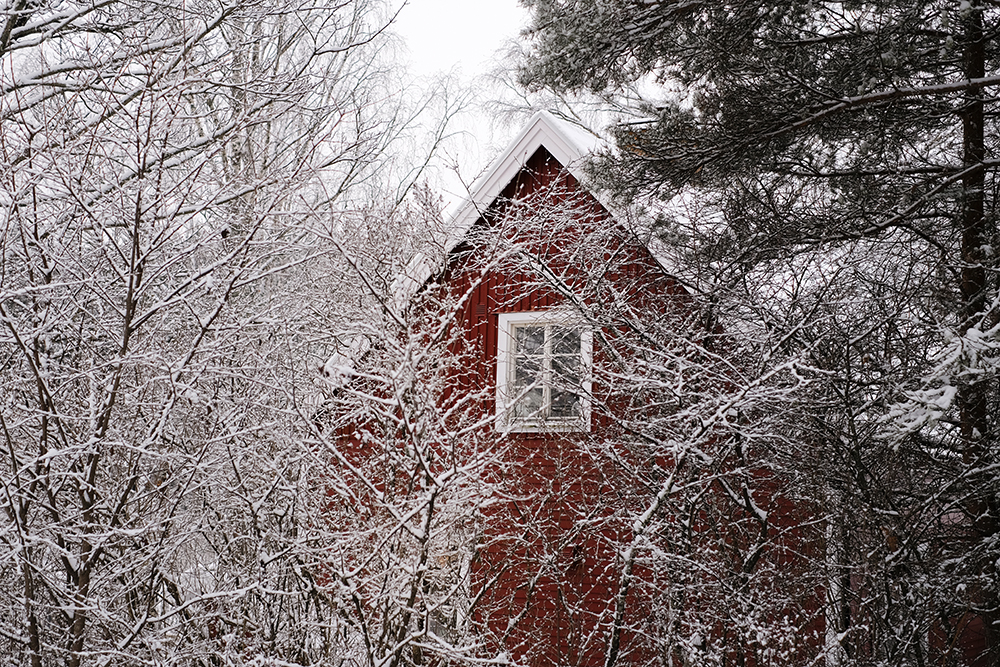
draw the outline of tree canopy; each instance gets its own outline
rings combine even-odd
[[[425,157],[415,159],[416,170],[398,179],[396,143],[410,139],[424,102],[405,92],[394,77],[387,28],[393,15],[384,3],[364,0],[84,1],[15,0],[0,3],[0,496],[0,653],[17,665],[314,663],[345,654],[362,656],[337,592],[342,584],[325,566],[340,543],[315,474],[330,460],[311,440],[321,380],[317,369],[334,349],[336,318],[350,318],[371,303],[357,280],[342,283],[367,240],[405,228],[410,213],[397,209]],[[404,260],[383,243],[379,266],[365,265],[372,284]]]
[[[780,358],[798,365],[782,382],[799,387],[781,409],[786,426],[747,430],[793,487],[825,508],[828,529],[823,567],[828,574],[827,651],[833,658],[919,664],[925,658],[920,643],[940,629],[957,637],[970,618],[986,619],[988,650],[997,650],[991,628],[998,611],[995,537],[1000,513],[996,504],[997,414],[997,122],[993,91],[1000,82],[1000,11],[993,3],[976,1],[703,2],[680,0],[523,0],[533,14],[520,79],[529,88],[600,95],[620,111],[611,128],[616,148],[597,158],[593,170],[596,181],[627,202],[646,201],[677,271],[686,277],[758,378]]]

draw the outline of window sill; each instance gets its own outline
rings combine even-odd
[[[511,423],[504,423],[502,415],[496,421],[496,430],[503,433],[534,434],[559,433],[589,433],[591,429],[589,419],[568,421],[548,421],[544,422],[534,421],[515,421]]]

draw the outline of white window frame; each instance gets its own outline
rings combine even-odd
[[[502,313],[498,314],[497,337],[496,401],[496,430],[502,432],[586,432],[590,430],[591,420],[591,409],[593,332],[575,312],[562,310]],[[570,418],[517,418],[512,414],[517,398],[513,389],[515,368],[513,361],[515,350],[514,328],[522,325],[575,327],[580,331],[582,371],[581,416]]]

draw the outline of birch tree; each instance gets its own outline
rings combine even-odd
[[[0,545],[0,645],[13,664],[234,664],[331,659],[337,625],[336,602],[319,588],[308,527],[320,521],[307,498],[321,458],[307,443],[310,383],[325,343],[316,324],[330,318],[328,291],[302,289],[323,284],[333,246],[322,241],[379,188],[378,176],[394,170],[393,141],[408,137],[416,111],[391,76],[385,31],[392,14],[378,2],[20,2],[0,8],[0,199],[3,209],[0,231],[0,434],[3,444]],[[405,186],[384,197],[392,205],[403,197]]]

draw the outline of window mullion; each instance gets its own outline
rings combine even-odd
[[[542,363],[543,371],[542,377],[543,383],[543,414],[545,418],[551,417],[552,386],[553,382],[552,367],[552,325],[545,325],[545,333],[543,351],[543,359]]]

